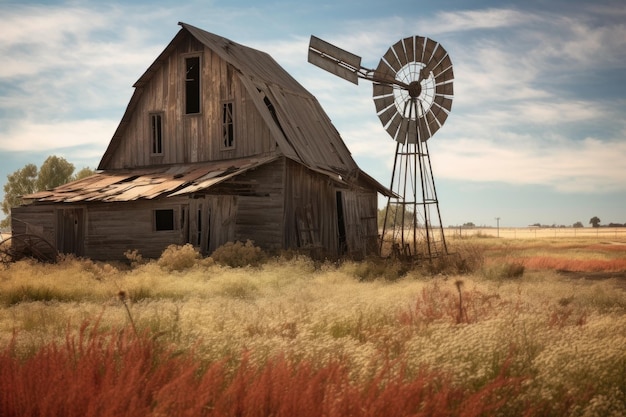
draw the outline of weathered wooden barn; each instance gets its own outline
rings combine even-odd
[[[316,99],[266,53],[244,46],[182,22],[181,29],[135,84],[135,89],[125,112],[99,164],[96,175],[49,190],[26,196],[28,203],[12,209],[12,234],[37,233],[46,238],[58,251],[101,260],[124,259],[124,251],[136,249],[145,257],[158,257],[167,245],[191,243],[207,255],[227,241],[251,241],[268,251],[292,248],[317,248],[329,256],[361,256],[377,252],[377,193],[388,195],[389,190],[359,169],[338,133]]]

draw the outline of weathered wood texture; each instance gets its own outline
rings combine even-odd
[[[252,240],[259,246],[269,250],[276,250],[284,248],[284,234],[283,213],[285,209],[285,192],[284,188],[285,166],[285,159],[282,158],[274,162],[263,166],[257,169],[249,171],[229,181],[228,184],[241,190],[238,197],[237,214],[235,229],[235,239],[245,242],[248,238]],[[249,187],[248,192],[242,190]]]
[[[186,37],[152,75],[151,79],[140,87],[141,93],[120,141],[121,146],[117,147],[108,164],[102,169],[118,169],[128,167],[138,167],[161,164],[192,163],[202,161],[211,161],[269,154],[275,151],[276,143],[271,138],[269,129],[237,77],[233,68],[212,51],[191,37]],[[184,62],[184,57],[191,53],[199,53],[201,64],[201,112],[197,114],[184,114]],[[163,116],[163,156],[151,156],[151,135],[149,113],[161,112]],[[224,101],[233,101],[235,145],[231,149],[225,149],[223,142],[222,110]]]

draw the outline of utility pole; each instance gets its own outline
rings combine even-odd
[[[499,225],[500,217],[496,217],[497,223],[497,236],[499,239]]]

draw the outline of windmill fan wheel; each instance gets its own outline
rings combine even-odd
[[[401,143],[414,143],[427,141],[445,123],[452,106],[454,73],[451,59],[441,44],[429,38],[418,36],[403,38],[387,50],[374,72],[373,98],[378,116],[386,130],[393,139]],[[376,82],[378,80],[394,79],[398,83]]]

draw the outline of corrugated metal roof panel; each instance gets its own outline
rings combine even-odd
[[[161,198],[192,193],[200,191],[238,175],[250,169],[258,167],[273,161],[279,157],[274,156],[262,158],[250,158],[210,163],[175,166],[157,167],[150,169],[114,171],[105,171],[94,175],[83,180],[72,182],[48,191],[43,191],[24,196],[25,199],[41,202],[68,203],[101,201],[106,202],[118,202]]]

